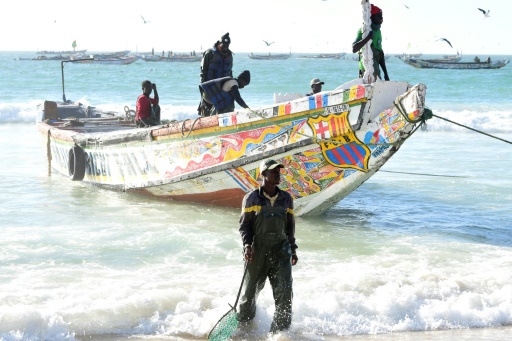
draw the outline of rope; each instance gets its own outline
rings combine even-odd
[[[125,117],[129,120],[133,122],[135,121],[136,112],[132,109],[128,109],[130,108],[127,106],[125,106],[124,109],[125,113]]]
[[[197,117],[193,122],[186,136],[185,137],[184,130],[184,126],[186,121],[191,120],[189,119],[185,119],[182,123],[181,131],[182,135],[183,138],[187,138],[191,133],[196,123],[201,117]]]
[[[379,170],[379,172],[397,173],[400,174],[416,175],[427,176],[441,177],[460,178],[467,178],[466,176],[462,176],[446,175],[440,175],[424,173],[417,173],[405,172],[393,171]]]
[[[432,116],[446,121],[448,122],[462,127],[473,131],[501,141],[510,144],[512,144],[512,141],[506,140],[490,134],[484,132],[461,124],[450,120],[439,116],[434,114],[432,114]]]

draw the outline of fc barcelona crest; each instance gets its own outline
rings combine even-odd
[[[349,111],[342,111],[344,112],[332,113],[325,116],[320,115],[316,117],[311,117],[306,121],[313,131],[322,150],[323,156],[331,165],[342,168],[350,168],[359,170],[364,172],[368,172],[368,164],[371,153],[368,147],[360,141],[357,138],[349,123],[348,118]]]

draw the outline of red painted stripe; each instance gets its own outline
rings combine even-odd
[[[337,160],[341,162],[345,162],[341,155],[339,153],[338,148],[336,148],[331,150],[336,156]],[[353,164],[357,164],[356,160],[354,160],[350,154],[345,152],[342,154],[347,157],[350,161]],[[341,146],[340,149],[341,149],[345,146]]]
[[[339,119],[341,120],[341,135],[343,135],[347,133],[348,132],[347,129],[347,125],[346,127],[347,120],[343,119]]]
[[[337,118],[335,117],[331,119],[331,123],[333,128],[333,133],[334,133],[333,135],[334,137],[339,136],[337,121]]]
[[[355,143],[350,143],[350,147],[352,150],[358,157],[361,161],[365,158],[362,156],[357,148]]]

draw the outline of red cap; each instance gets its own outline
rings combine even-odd
[[[375,6],[372,3],[371,6],[371,15],[376,15],[374,14],[382,13],[382,11],[379,7]]]

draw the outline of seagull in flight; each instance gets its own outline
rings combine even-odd
[[[263,40],[267,46],[269,46],[273,44],[275,42],[270,42],[270,43],[264,40]]]
[[[489,12],[490,14],[490,10],[488,10],[486,11],[480,8],[477,9],[482,12],[484,15],[484,17],[488,17],[490,16]]]
[[[451,41],[449,41],[445,38],[439,38],[438,41],[440,40],[444,41],[450,45],[450,47],[454,48],[453,47],[452,44],[449,42]]]
[[[142,15],[140,15],[144,23],[144,24],[149,23],[150,23],[150,21],[146,21]]]

